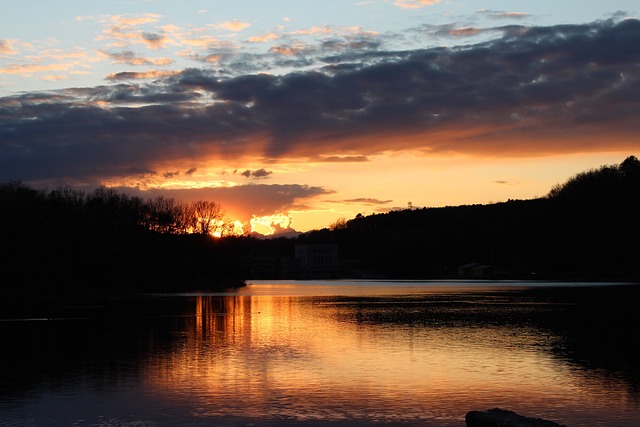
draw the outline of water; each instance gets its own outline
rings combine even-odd
[[[220,294],[146,295],[98,297],[90,299],[35,299],[3,306],[0,324],[3,357],[0,372],[0,426],[274,426],[278,425],[343,426],[463,426],[466,412],[498,407],[575,426],[640,426],[640,375],[635,346],[639,316],[634,306],[640,291],[637,285],[500,282],[401,282],[319,281],[315,282],[258,282],[236,291]]]

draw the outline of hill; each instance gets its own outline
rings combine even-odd
[[[359,216],[331,230],[326,229],[302,235],[297,241],[306,243],[323,242],[338,243],[345,274],[402,278],[427,278],[458,277],[462,274],[497,278],[576,279],[623,280],[640,278],[640,229],[637,222],[640,217],[640,161],[631,155],[619,165],[607,166],[577,174],[565,183],[554,187],[546,197],[529,200],[510,200],[504,203],[396,211],[368,216]],[[476,270],[466,272],[459,267],[475,262]]]
[[[201,201],[186,206],[164,197],[146,201],[107,189],[98,189],[88,195],[67,188],[50,191],[36,190],[18,182],[0,184],[0,293],[12,294],[106,291],[185,291],[222,289],[256,277],[257,269],[265,280],[281,278],[285,260],[291,275],[295,244],[338,244],[342,277],[379,277],[403,279],[453,278],[464,277],[584,280],[640,280],[640,161],[632,156],[618,164],[580,173],[552,189],[546,197],[529,200],[512,200],[496,204],[402,210],[354,218],[327,229],[305,233],[294,238],[260,239],[249,236],[214,239],[208,234],[220,211],[216,203]]]

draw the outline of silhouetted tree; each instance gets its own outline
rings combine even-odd
[[[224,213],[220,205],[214,202],[202,200],[198,200],[191,203],[188,208],[187,212],[191,215],[191,224],[195,233],[207,235],[212,235],[217,232],[220,233],[224,228]]]
[[[172,198],[167,198],[163,196],[159,196],[147,202],[148,208],[148,215],[145,226],[149,229],[162,233],[171,233],[184,234],[186,231],[185,219],[183,213],[186,207]]]
[[[333,231],[342,229],[346,229],[348,225],[346,219],[344,218],[339,218],[333,223],[329,226],[329,229]]]

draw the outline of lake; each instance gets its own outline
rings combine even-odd
[[[637,360],[638,298],[640,291],[638,284],[590,283],[441,281],[255,281],[245,287],[223,293],[112,295],[108,296],[28,299],[3,303],[0,324],[3,357],[0,372],[0,426],[339,426],[463,426],[467,411],[498,407],[572,426],[640,426],[640,364]]]

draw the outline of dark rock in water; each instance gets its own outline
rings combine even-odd
[[[514,412],[497,408],[484,411],[469,411],[465,417],[466,427],[566,427],[555,422],[537,418],[531,418],[519,415]]]

